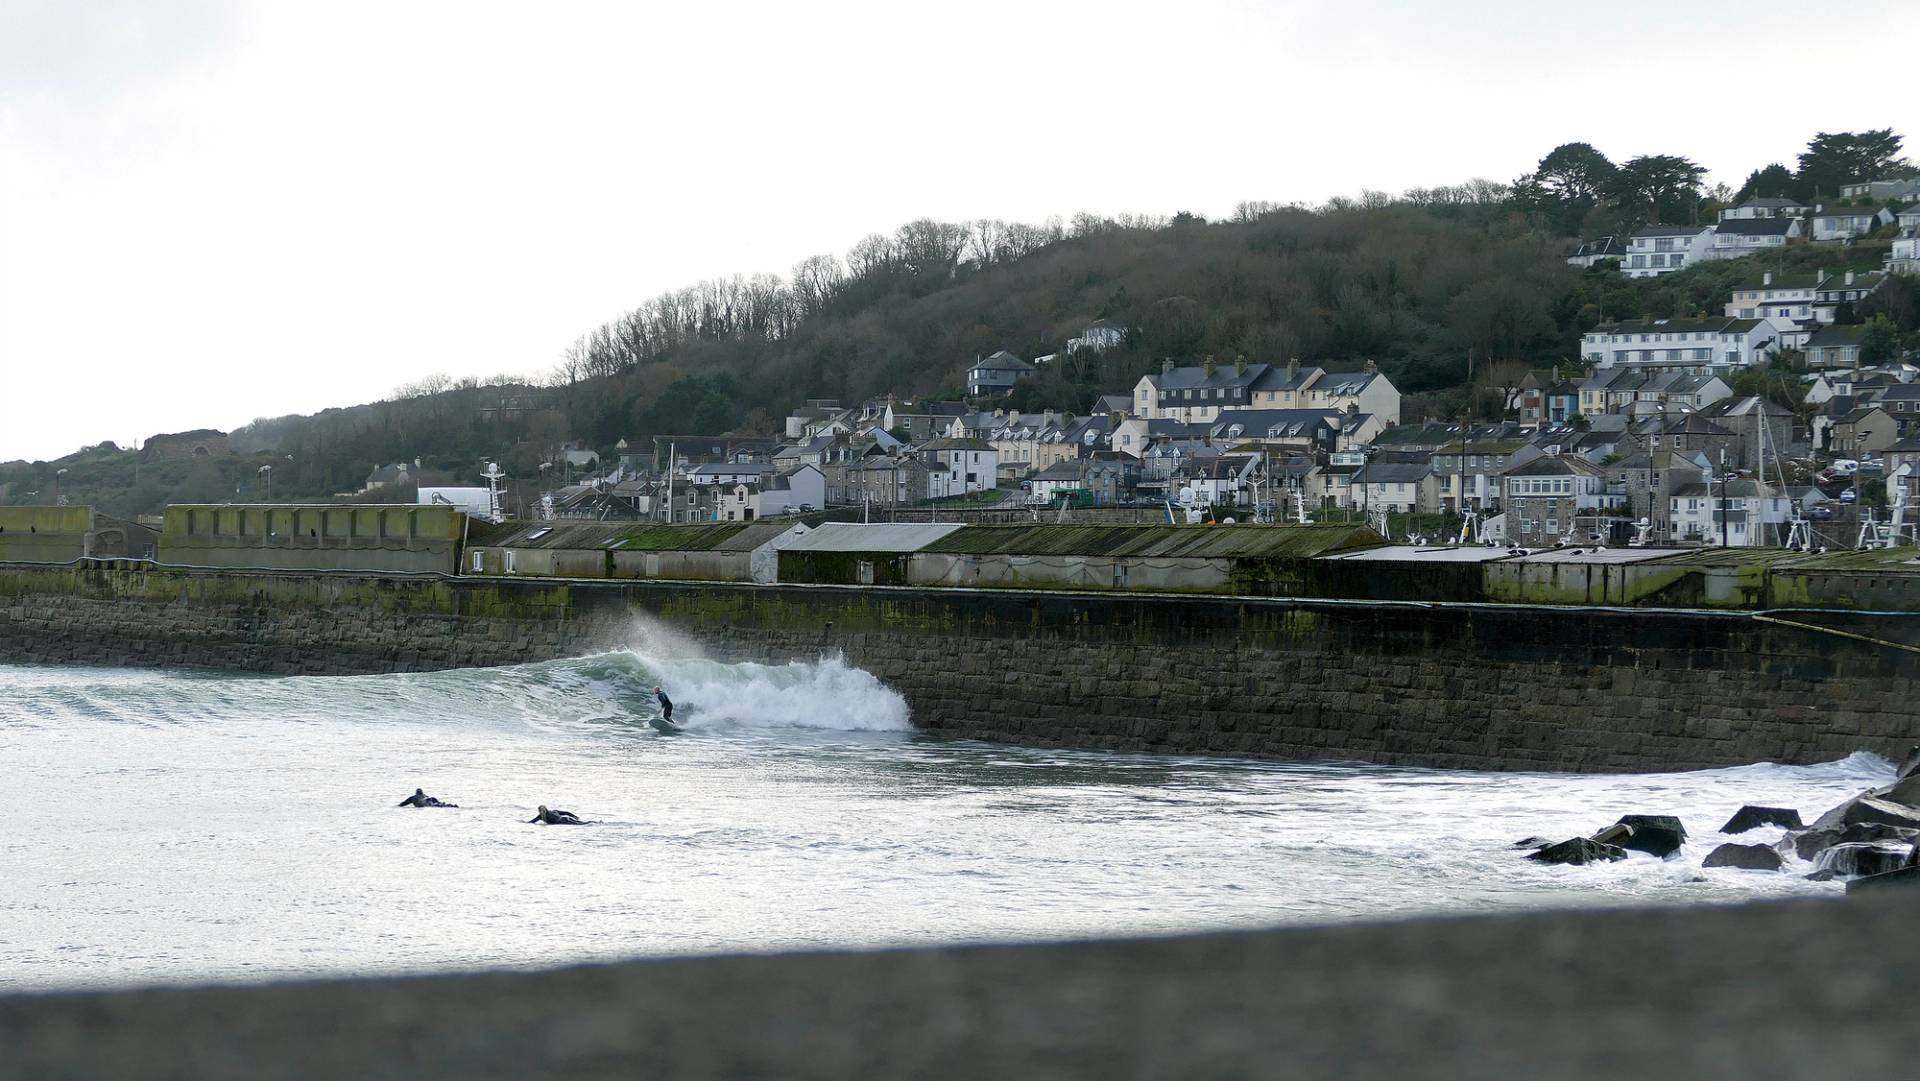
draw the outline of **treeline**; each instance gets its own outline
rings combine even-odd
[[[1798,156],[1793,170],[1778,162],[1752,172],[1737,191],[1724,185],[1704,188],[1705,167],[1682,155],[1641,155],[1616,164],[1587,142],[1563,143],[1544,156],[1534,170],[1517,179],[1511,188],[1513,203],[1564,233],[1592,236],[1624,233],[1648,223],[1687,224],[1713,221],[1719,208],[1755,198],[1791,198],[1804,204],[1840,202],[1841,187],[1857,180],[1893,179],[1920,174],[1920,169],[1899,156],[1903,139],[1889,128],[1857,133],[1818,133]]]

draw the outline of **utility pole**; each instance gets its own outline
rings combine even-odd
[[[1720,547],[1726,547],[1726,483],[1729,479],[1726,475],[1726,447],[1720,447]]]

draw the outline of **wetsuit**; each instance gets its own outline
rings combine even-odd
[[[438,807],[457,808],[457,805],[443,802],[434,797],[426,796],[422,790],[417,789],[414,794],[401,802],[398,806],[419,808]]]
[[[556,809],[552,810],[542,808],[535,818],[530,820],[530,824],[535,823],[552,825],[583,824],[585,823],[571,812]]]
[[[662,689],[655,692],[663,713],[663,717],[666,721],[671,722],[674,707],[671,700]]]

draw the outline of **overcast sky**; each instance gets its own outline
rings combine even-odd
[[[1319,202],[1332,195],[1518,176],[1558,142],[1588,140],[1617,160],[1643,153],[1684,153],[1732,185],[1768,161],[1788,161],[1815,131],[1893,126],[1920,139],[1920,109],[1891,76],[1893,26],[1911,21],[1910,2],[1852,3],[1847,26],[1889,28],[1883,49],[1864,31],[1803,72],[1805,3],[1619,2],[1602,6],[1515,2],[1152,3],[736,3],[222,2],[218,0],[0,0],[0,459],[58,457],[86,444],[359,403],[427,374],[544,373],[575,336],[653,294],[715,275],[775,271],[917,217],[1037,219],[1076,211],[1227,214],[1242,199]]]

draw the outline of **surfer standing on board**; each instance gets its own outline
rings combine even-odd
[[[671,724],[674,706],[671,700],[660,686],[654,686],[653,691],[660,705],[665,720]]]

